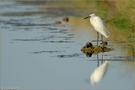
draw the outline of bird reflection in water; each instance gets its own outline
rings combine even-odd
[[[94,70],[90,76],[90,81],[92,85],[93,83],[93,85],[101,81],[101,80],[105,75],[108,69],[109,64],[108,61],[104,61],[103,63],[96,68]]]
[[[83,47],[82,47],[81,51],[85,54],[86,54],[87,57],[91,57],[93,55],[91,54],[96,54],[100,53],[107,52],[111,51],[111,48],[107,48],[106,45],[109,43],[105,42],[100,43],[100,46],[94,45],[93,46],[91,42],[87,42],[85,46]]]
[[[91,74],[90,76],[90,80],[89,78],[91,84],[95,84],[101,81],[101,80],[105,75],[108,69],[108,65],[109,65],[108,61],[104,61],[103,58],[103,52],[107,52],[112,51],[110,50],[112,49],[105,46],[109,43],[105,42],[100,43],[100,46],[94,45],[93,46],[91,42],[87,42],[85,46],[81,49],[82,52],[86,54],[87,57],[91,57],[93,55],[91,54],[96,54],[97,56],[97,66]],[[98,53],[102,53],[102,58],[100,66],[99,64],[99,60]]]

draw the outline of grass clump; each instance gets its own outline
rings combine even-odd
[[[118,28],[114,30],[116,30],[116,33],[114,34],[119,34],[119,35],[116,39],[121,36],[124,37],[118,40],[123,40],[125,36],[126,40],[131,41],[130,46],[131,44],[130,50],[133,54],[134,57],[135,51],[135,0],[102,0],[98,1],[98,0],[96,2],[96,12],[102,17],[103,17],[106,22],[110,24],[111,28],[110,29],[113,27]]]
[[[112,19],[113,19],[113,22],[111,22],[112,24],[119,28],[123,30],[124,29],[130,31],[128,32],[133,32],[134,30],[134,26],[135,22],[134,24],[135,20],[135,1],[133,0],[112,0],[115,2],[113,3],[115,7],[114,15]]]

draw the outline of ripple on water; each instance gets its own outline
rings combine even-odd
[[[38,41],[43,42],[46,43],[44,42],[49,43],[74,43],[75,41],[62,40],[47,40],[53,37],[46,37],[48,38],[37,39],[39,38],[31,39],[14,39],[11,41]]]
[[[36,54],[47,53],[54,53],[63,52],[61,51],[37,51],[33,52],[30,53]]]
[[[72,53],[74,54],[66,55],[57,55],[57,57],[62,58],[67,58],[78,57],[83,54],[77,53]]]

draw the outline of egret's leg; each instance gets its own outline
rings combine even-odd
[[[101,35],[101,42],[103,42],[103,35]]]
[[[101,35],[101,42],[103,42],[103,35]],[[103,63],[103,51],[102,54],[102,59],[101,63]],[[103,45],[102,44],[102,46],[103,46]]]
[[[102,55],[102,59],[101,63],[103,63],[103,52]]]
[[[99,34],[99,32],[97,32],[97,46],[98,46]]]
[[[97,67],[99,67],[99,58],[97,53]]]

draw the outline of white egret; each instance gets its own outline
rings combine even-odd
[[[110,33],[107,28],[104,22],[101,18],[97,16],[93,13],[94,14],[91,14],[88,16],[83,19],[85,19],[90,18],[90,22],[94,28],[97,32],[97,46],[98,44],[99,34],[100,32],[102,40],[103,42],[103,37],[104,35],[107,39],[108,38]],[[103,36],[102,37],[102,35],[103,35]]]

